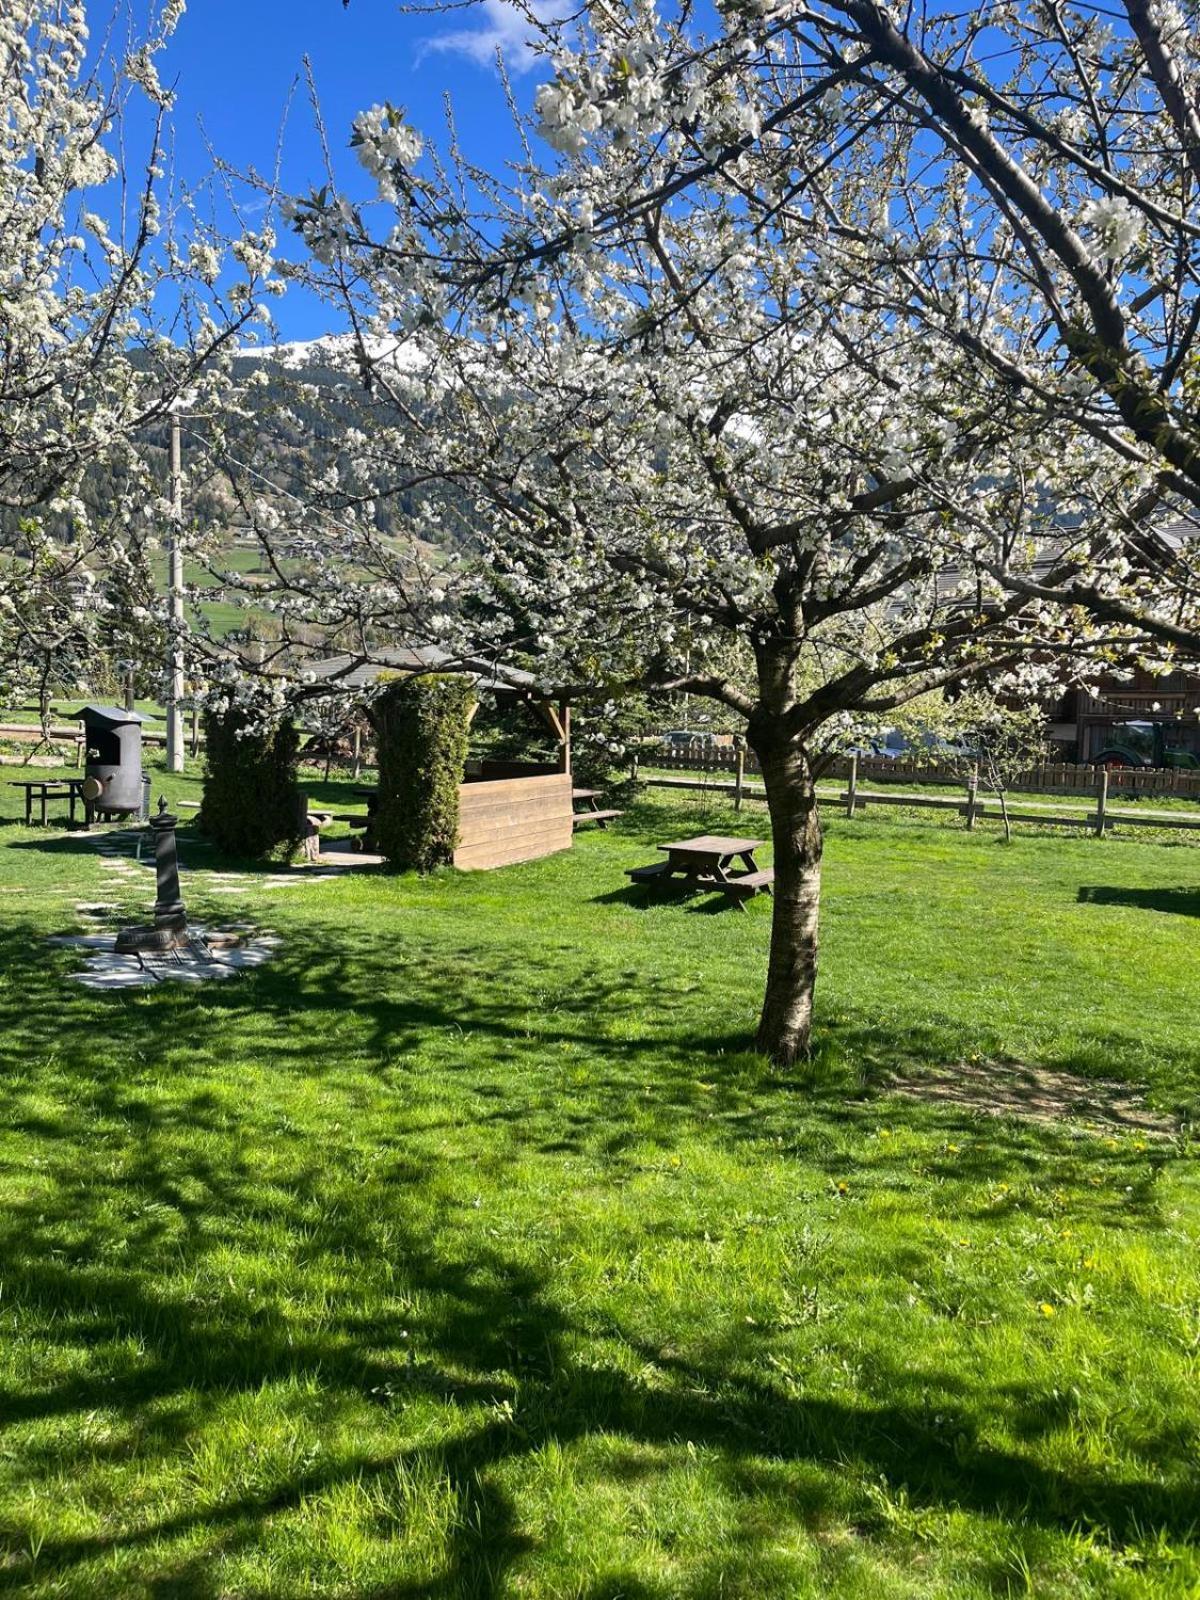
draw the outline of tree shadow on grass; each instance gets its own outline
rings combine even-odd
[[[629,885],[593,896],[590,903],[598,905],[619,905],[638,912],[647,912],[668,905],[678,908],[685,905],[689,913],[709,915],[724,911],[738,912],[740,906],[732,897],[704,886],[691,885],[678,881],[654,885]],[[747,909],[755,903],[752,899],[748,904],[743,904],[741,909]]]
[[[1124,886],[1085,886],[1079,887],[1078,902],[1097,905],[1118,906],[1200,918],[1200,888],[1182,886],[1171,888],[1140,888]]]
[[[100,861],[110,854],[133,862],[136,858],[147,871],[153,871],[154,849],[145,843],[138,858],[137,844],[142,828],[135,826],[129,829],[105,830],[79,830],[49,837],[15,840],[7,847],[13,851],[32,852],[50,858],[87,858]],[[226,855],[218,851],[215,843],[189,821],[176,830],[179,861],[184,877],[183,887],[186,900],[189,891],[205,892],[206,882],[187,878],[192,868],[205,872],[224,872],[249,878],[280,875],[291,870],[286,860],[245,859]],[[200,856],[201,860],[193,863],[192,856]],[[101,849],[107,842],[109,850]]]
[[[510,951],[361,933],[351,936],[292,927],[277,960],[256,971],[212,984],[97,995],[62,981],[73,956],[47,950],[37,930],[13,928],[0,935],[0,966],[11,978],[0,998],[0,1064],[61,1055],[76,1065],[89,1111],[141,1114],[125,1062],[154,1062],[185,1081],[219,1069],[229,1040],[249,1028],[280,1079],[338,1077],[347,1050],[377,1078],[423,1087],[431,1053],[443,1078],[473,1097],[472,1124],[504,1130],[503,1159],[525,1151],[617,1155],[634,1143],[670,1150],[685,1136],[715,1127],[728,1139],[792,1150],[838,1174],[842,1161],[835,1137],[873,1127],[881,1115],[879,1095],[926,1082],[944,1090],[963,1039],[936,1024],[903,1032],[847,1018],[825,1024],[818,1054],[806,1068],[778,1074],[753,1053],[751,1028],[731,1028],[693,981],[664,983],[637,969],[565,970],[554,948],[521,946],[522,984],[512,983]],[[1020,1120],[1021,1070],[1013,1065],[1014,1095],[993,1105],[1013,1115],[991,1118],[985,1100],[945,1092],[895,1106],[913,1124],[970,1141],[976,1177],[982,1181],[1015,1163],[1032,1169],[1053,1158],[1071,1166],[1080,1160],[1080,1127],[1048,1118],[1024,1128]],[[1095,1076],[1090,1052],[1078,1062],[1080,1103],[1093,1106],[1082,1078]],[[52,1130],[17,1113],[16,1125],[44,1135]],[[184,1101],[203,1127],[206,1111],[195,1095]],[[577,1062],[584,1078],[576,1084],[562,1075]],[[1106,1158],[1088,1141],[1088,1158],[1102,1168]],[[1130,1112],[1123,1123],[1137,1133],[1144,1122]],[[635,1103],[641,1113],[633,1133],[628,1112]],[[321,1048],[322,1037],[337,1037],[339,1049]],[[980,1068],[960,1068],[957,1077],[978,1076]],[[1043,1073],[1027,1090],[1035,1100]],[[0,1111],[9,1098],[0,1079]]]
[[[471,1097],[444,1124],[495,1129],[497,1162],[576,1153],[639,1162],[699,1134],[795,1154],[833,1179],[845,1167],[840,1138],[875,1126],[880,1112],[860,1081],[772,1075],[747,1054],[747,1033],[695,1026],[696,990],[615,964],[585,971],[545,947],[521,946],[522,988],[512,984],[513,952],[364,932],[292,931],[277,964],[202,990],[96,996],[70,990],[34,927],[0,935],[1,1117],[8,1128],[38,1135],[52,1151],[32,1194],[0,1213],[6,1305],[24,1332],[79,1352],[79,1370],[0,1391],[9,1456],[36,1486],[98,1459],[94,1442],[70,1443],[89,1415],[113,1416],[135,1434],[143,1462],[168,1467],[230,1401],[293,1380],[319,1394],[323,1418],[353,1427],[362,1445],[335,1460],[286,1462],[263,1479],[159,1513],[123,1509],[96,1535],[48,1535],[33,1557],[32,1528],[10,1521],[0,1591],[20,1591],[36,1571],[104,1588],[88,1566],[130,1551],[159,1572],[157,1593],[218,1595],[220,1557],[270,1540],[270,1522],[346,1485],[387,1486],[400,1468],[430,1470],[452,1501],[438,1576],[383,1586],[382,1597],[497,1596],[533,1548],[511,1493],[511,1468],[547,1449],[619,1437],[665,1463],[684,1439],[715,1453],[727,1493],[753,1501],[765,1464],[806,1464],[829,1479],[789,1503],[797,1524],[820,1520],[846,1463],[925,1504],[1064,1529],[1086,1524],[1117,1541],[1155,1531],[1183,1541],[1200,1518],[1185,1438],[1166,1439],[1144,1475],[1049,1466],[983,1438],[960,1379],[940,1372],[873,1372],[853,1399],[800,1395],[765,1372],[756,1351],[716,1338],[687,1358],[624,1331],[608,1313],[602,1331],[565,1312],[552,1269],[518,1257],[476,1228],[469,1239],[439,1193],[438,1118],[404,1121],[404,1095],[372,1171],[383,1219],[355,1204],[363,1182],[334,1129],[314,1152],[311,1131],[278,1126],[270,1182],[247,1152],[244,1128],[264,1128],[265,1109],[224,1099],[210,1084],[232,1039],[251,1026],[273,1076],[337,1082],[349,1053],[381,1077],[417,1087],[430,1067],[404,1065],[419,1048],[455,1044],[436,1070]],[[1122,1158],[1056,1130],[980,1123],[961,1107],[919,1109],[948,1143],[913,1177],[910,1154],[877,1157],[878,1170],[895,1186],[989,1180],[1022,1164],[1052,1184],[1056,1168],[1116,1174]],[[934,1027],[903,1039],[858,1022],[837,1030],[843,1056],[891,1068],[945,1059],[946,1036]],[[278,1264],[268,1294],[217,1272],[224,1253],[255,1249],[256,1230],[270,1225]],[[1114,1180],[1092,1214],[1113,1227],[1158,1221],[1152,1183],[1132,1194]],[[443,1407],[445,1434],[432,1444],[397,1436],[415,1399]],[[1018,1384],[993,1402],[1032,1431],[1042,1396]],[[311,1273],[335,1267],[344,1288],[312,1291],[321,1307],[298,1314]],[[552,1065],[564,1047],[587,1067],[586,1082],[571,1090]],[[171,1568],[170,1544],[199,1540],[205,1552]],[[487,1063],[464,1058],[458,1040],[483,1041]],[[503,1078],[533,1054],[541,1072]],[[389,1424],[377,1432],[361,1423],[364,1406]],[[30,1081],[30,1062],[47,1062],[45,1084]]]
[[[415,1370],[392,1371],[384,1403],[402,1409],[415,1394],[432,1394],[458,1406],[479,1398],[490,1408],[461,1411],[436,1444],[402,1443],[329,1461],[304,1461],[258,1484],[168,1514],[129,1512],[98,1534],[46,1537],[32,1554],[28,1528],[13,1520],[2,1530],[11,1551],[0,1592],[19,1592],[35,1570],[58,1578],[118,1552],[150,1551],[146,1562],[169,1563],[171,1541],[204,1539],[204,1560],[164,1581],[160,1593],[223,1593],[214,1558],[266,1538],[268,1522],[347,1485],[384,1488],[400,1472],[422,1469],[447,1487],[454,1507],[445,1531],[443,1567],[433,1579],[397,1582],[374,1592],[409,1597],[495,1596],[506,1588],[513,1566],[536,1549],[497,1470],[596,1438],[626,1440],[642,1452],[638,1471],[647,1475],[646,1450],[664,1467],[683,1441],[713,1453],[726,1494],[752,1502],[760,1496],[766,1467],[802,1463],[817,1469],[805,1492],[790,1495],[787,1515],[800,1526],[816,1525],[833,1507],[835,1481],[850,1468],[924,1505],[1065,1531],[1083,1525],[1117,1542],[1155,1532],[1172,1541],[1189,1539],[1200,1516],[1200,1490],[1190,1472],[1190,1443],[1164,1441],[1145,1477],[1067,1470],[1000,1447],[983,1437],[958,1380],[931,1370],[878,1372],[861,1400],[797,1395],[718,1347],[712,1357],[683,1358],[613,1326],[601,1341],[572,1322],[556,1302],[547,1273],[507,1258],[494,1247],[459,1259],[436,1236],[411,1226],[391,1275],[421,1310],[406,1317],[422,1353]],[[249,1295],[230,1295],[221,1316],[151,1282],[149,1260],[139,1270],[95,1269],[82,1284],[44,1256],[47,1214],[18,1209],[3,1223],[3,1256],[15,1271],[10,1300],[25,1319],[48,1320],[69,1340],[89,1325],[98,1339],[118,1333],[144,1352],[121,1368],[52,1382],[36,1393],[0,1395],[7,1426],[39,1417],[78,1418],[98,1410],[131,1423],[146,1418],[146,1407],[177,1397],[180,1409],[138,1436],[142,1461],[167,1460],[239,1390],[253,1395],[285,1376],[316,1382],[327,1417],[349,1416],[365,1395],[381,1393],[381,1362],[369,1352],[386,1343],[389,1330],[355,1323],[353,1306],[335,1306],[321,1333],[261,1320]],[[323,1249],[355,1251],[361,1243],[350,1221],[331,1223]],[[82,1187],[58,1202],[84,1231],[105,1232],[97,1214],[79,1210]],[[1033,1416],[1040,1397],[1017,1384],[1006,1396],[1018,1412]],[[62,1468],[61,1443],[42,1464],[49,1477]],[[622,1349],[639,1357],[636,1376],[619,1357]],[[774,1529],[740,1536],[771,1545]]]

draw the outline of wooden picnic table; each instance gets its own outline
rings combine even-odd
[[[704,880],[710,879],[719,883],[728,881],[729,869],[734,861],[740,859],[746,872],[756,871],[754,852],[764,841],[754,839],[711,835],[702,835],[690,839],[661,844],[656,847],[668,855],[668,872]]]
[[[573,825],[577,828],[583,824],[593,822],[602,829],[607,826],[608,821],[624,815],[621,811],[612,809],[602,809],[597,803],[603,792],[597,789],[584,787],[572,787],[572,802],[582,802],[583,809],[575,809]]]
[[[702,835],[694,838],[660,844],[657,848],[666,853],[666,861],[628,870],[627,875],[636,882],[668,881],[681,876],[691,887],[712,888],[724,893],[741,905],[744,900],[759,892],[769,892],[774,876],[773,868],[757,868],[753,854],[764,842],[758,839],[713,835]],[[741,861],[743,870],[733,873],[731,869],[736,861]]]
[[[25,826],[32,826],[35,799],[40,805],[40,825],[47,825],[47,803],[50,798],[67,797],[69,804],[69,820],[75,821],[76,800],[84,805],[85,819],[90,820],[86,803],[83,799],[82,788],[85,780],[80,778],[21,781],[10,781],[10,786],[25,790]]]

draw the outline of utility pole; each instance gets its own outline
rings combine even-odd
[[[168,771],[181,772],[184,766],[183,720],[181,703],[184,695],[183,625],[184,604],[181,539],[183,514],[180,416],[173,407],[170,413],[171,524],[167,548],[167,576],[169,607],[169,631],[167,666],[169,678],[166,706],[166,757]]]

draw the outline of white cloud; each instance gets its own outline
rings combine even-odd
[[[479,0],[479,22],[474,27],[449,30],[425,41],[418,60],[431,53],[448,53],[461,55],[481,66],[493,66],[499,50],[510,73],[519,75],[531,70],[539,58],[533,45],[538,32],[527,11],[506,0]],[[535,1],[528,9],[536,17],[550,21],[552,11]]]

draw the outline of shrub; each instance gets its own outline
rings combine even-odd
[[[276,854],[291,855],[302,836],[302,797],[296,781],[298,734],[290,721],[263,728],[244,711],[232,710],[220,715],[210,712],[205,715],[206,764],[201,814],[206,832],[223,851],[236,856],[254,858]]]
[[[381,854],[398,870],[428,871],[452,861],[458,833],[458,794],[468,750],[469,714],[473,699],[472,684],[461,676],[447,675],[407,679],[390,686],[370,707],[376,735],[379,777],[379,798],[375,817],[374,841]]]

